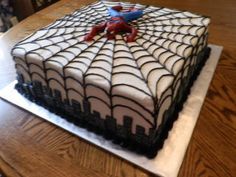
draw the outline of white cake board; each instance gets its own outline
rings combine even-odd
[[[110,141],[106,140],[102,137],[88,131],[82,128],[80,128],[68,122],[60,117],[37,105],[29,101],[17,92],[14,88],[16,81],[13,82],[6,87],[0,91],[0,97],[7,101],[24,109],[56,125],[90,142],[144,169],[150,172],[160,176],[167,177],[176,177],[180,168],[188,145],[206,95],[209,86],[211,81],[223,48],[224,47],[213,45],[208,45],[212,48],[211,54],[200,74],[191,89],[191,92],[187,100],[184,105],[183,109],[180,113],[178,118],[169,134],[168,138],[165,141],[163,148],[160,150],[155,158],[150,160],[143,156],[134,153],[124,149],[119,146],[114,144]]]

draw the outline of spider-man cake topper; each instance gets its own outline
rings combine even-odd
[[[123,11],[123,7],[121,6],[115,6],[108,9],[109,14],[111,17],[108,21],[101,23],[93,27],[92,28],[90,32],[85,36],[84,40],[86,41],[90,41],[98,34],[102,32],[106,32],[106,35],[108,39],[115,39],[115,35],[121,33],[129,33],[127,36],[127,42],[132,42],[134,41],[136,36],[137,36],[137,29],[136,29],[128,24],[128,22],[130,22],[139,18],[143,15],[143,11],[135,8],[131,8],[126,11]]]

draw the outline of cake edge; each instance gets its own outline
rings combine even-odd
[[[187,100],[189,93],[190,95],[191,88],[198,76],[210,54],[211,49],[209,47],[205,47],[197,56],[197,61],[199,61],[196,71],[195,71],[187,84],[186,88],[182,87],[182,90],[180,91],[176,102],[172,104],[168,110],[164,112],[163,122],[159,128],[157,132],[153,132],[148,138],[143,131],[143,127],[140,126],[138,131],[134,134],[127,130],[129,130],[133,119],[129,117],[124,117],[124,125],[120,125],[116,124],[115,119],[111,117],[106,117],[106,119],[101,119],[99,112],[90,113],[90,106],[88,102],[84,102],[83,105],[86,108],[84,112],[81,111],[81,106],[78,102],[74,102],[72,107],[68,102],[62,102],[60,99],[60,92],[57,93],[57,97],[52,97],[52,91],[48,88],[42,87],[39,82],[29,83],[24,83],[24,80],[22,76],[18,74],[17,78],[18,82],[15,86],[16,90],[28,99],[33,102],[39,105],[44,107],[50,111],[60,116],[68,121],[101,135],[107,139],[112,139],[115,144],[118,144],[125,148],[136,152],[140,154],[144,155],[149,158],[154,158],[160,149],[163,147],[165,139],[168,137],[168,134],[183,107],[184,102]],[[151,137],[152,144],[150,144],[149,138]]]

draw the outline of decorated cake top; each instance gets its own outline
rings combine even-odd
[[[75,78],[82,84],[93,84],[100,88],[104,93],[109,94],[117,95],[118,94],[129,99],[146,111],[144,116],[152,125],[152,120],[154,110],[163,103],[163,100],[169,95],[175,97],[179,79],[185,74],[183,70],[197,61],[194,58],[205,45],[208,32],[209,18],[187,12],[137,4],[101,1],[89,5],[80,9],[69,15],[57,20],[48,26],[39,30],[30,36],[18,43],[12,50],[12,55],[26,61],[27,65],[34,65],[34,71],[29,71],[36,73],[41,67],[47,74],[38,72],[41,78],[45,75],[50,78],[48,71],[53,71],[63,77],[56,81],[63,86],[63,79],[71,77]],[[120,33],[111,36],[112,40],[107,37],[107,31],[109,31],[109,26],[102,27],[101,32],[99,30],[88,39],[85,36],[89,34],[94,26],[111,21],[111,14],[115,16],[111,24],[114,23],[115,18],[129,24],[128,35]],[[128,13],[137,13],[135,18],[127,18],[122,16]],[[134,28],[136,35],[131,35]],[[114,33],[112,29],[109,33]]]

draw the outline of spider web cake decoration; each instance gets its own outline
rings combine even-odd
[[[132,127],[132,132],[135,132],[137,125],[142,125],[147,128],[144,133],[148,134],[149,129],[155,128],[156,129],[161,125],[164,112],[172,103],[176,96],[182,80],[186,75],[188,69],[196,63],[197,55],[205,45],[207,34],[206,27],[209,22],[209,18],[181,11],[129,3],[100,1],[89,5],[80,9],[69,15],[57,20],[48,26],[39,30],[16,45],[13,50],[12,54],[17,62],[16,67],[25,71],[24,76],[29,82],[34,79],[39,80],[45,85],[59,90],[63,99],[71,101],[74,96],[90,102],[92,111],[96,111],[100,105],[97,104],[98,101],[104,107],[100,117],[122,117],[132,111],[132,116],[137,118]],[[107,39],[104,32],[97,34],[90,42],[84,41],[84,36],[89,33],[93,26],[110,19],[108,8],[116,6],[122,6],[125,11],[131,8],[142,9],[143,15],[139,18],[128,23],[137,30],[137,36],[133,42],[127,43],[125,34],[117,34],[114,40]],[[97,93],[93,93],[92,88],[97,88]],[[36,63],[32,58],[39,60]],[[124,122],[116,122],[120,125]],[[74,84],[75,87],[69,87]]]

